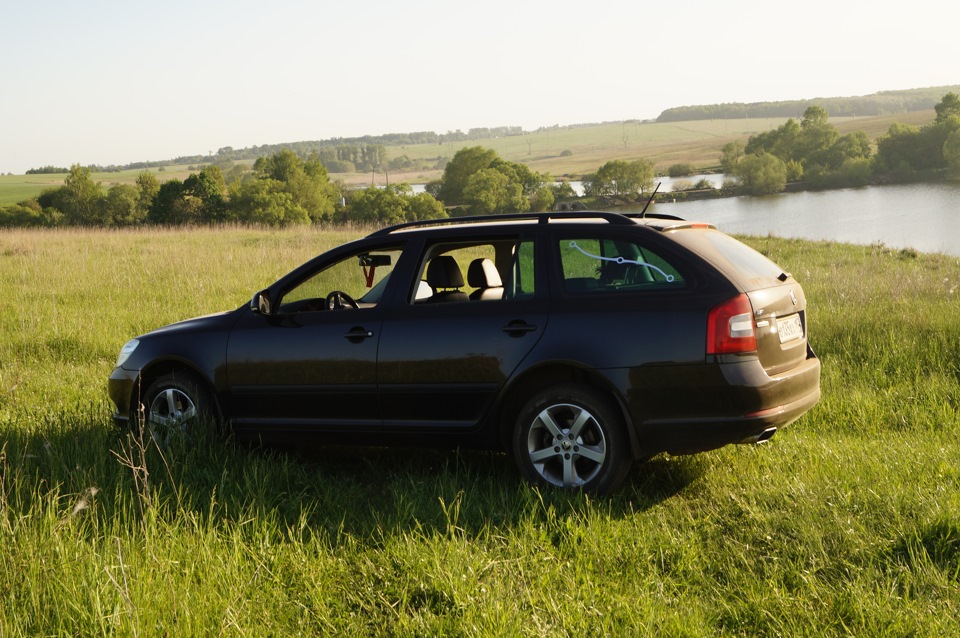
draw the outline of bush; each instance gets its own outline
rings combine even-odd
[[[688,163],[678,163],[670,166],[668,169],[668,175],[672,178],[692,175],[696,172],[693,166]]]

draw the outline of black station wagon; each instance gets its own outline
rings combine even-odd
[[[761,443],[812,407],[819,399],[820,364],[808,343],[806,301],[800,285],[772,261],[712,226],[662,215],[625,215],[609,212],[525,214],[415,222],[385,228],[312,259],[232,311],[172,324],[124,344],[108,385],[118,424],[145,428],[161,445],[204,422],[221,423],[240,439],[309,441],[373,446],[392,445],[493,449],[511,452],[524,478],[538,484],[608,493],[625,478],[633,461],[664,452],[683,455],[735,443]]]

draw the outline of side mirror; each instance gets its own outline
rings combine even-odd
[[[271,307],[269,295],[266,289],[255,294],[252,299],[250,305],[251,310],[255,313],[267,316],[271,314]]]

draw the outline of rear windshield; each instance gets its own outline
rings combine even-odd
[[[709,229],[700,231],[681,230],[672,235],[675,240],[693,250],[715,265],[743,288],[749,290],[772,286],[781,283],[778,279],[784,271],[780,266],[752,248],[728,235],[716,230]]]

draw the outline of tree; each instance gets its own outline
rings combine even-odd
[[[153,199],[147,217],[147,223],[162,225],[179,225],[197,222],[193,217],[193,213],[185,203],[183,197],[183,184],[180,180],[172,179],[161,184],[156,195]]]
[[[735,175],[739,178],[741,185],[746,192],[753,195],[771,194],[783,191],[786,184],[787,168],[784,161],[770,153],[765,152],[759,155],[748,155],[738,163]]]
[[[643,159],[630,162],[619,160],[612,160],[600,167],[595,175],[589,177],[591,194],[598,196],[611,196],[627,197],[634,196],[639,192],[646,192],[652,188],[653,178],[653,162]]]
[[[441,202],[427,193],[419,193],[411,197],[408,213],[408,220],[413,221],[417,220],[438,219],[449,217]]]
[[[363,190],[352,192],[347,208],[343,211],[343,220],[363,223],[390,224],[427,219],[435,219],[448,217],[441,203],[430,195],[425,193],[415,194],[409,184],[403,183],[380,188],[373,186]]]
[[[834,169],[839,168],[845,162],[850,159],[869,159],[871,156],[871,145],[869,139],[864,131],[856,131],[841,137],[834,143],[829,152],[827,159],[826,165]]]
[[[803,158],[799,151],[800,149],[799,141],[802,131],[800,124],[791,118],[778,128],[750,137],[744,149],[746,155],[759,155],[765,153],[771,154],[786,162],[790,160],[796,160],[802,162]]]
[[[234,221],[267,225],[276,227],[310,223],[310,218],[305,209],[297,204],[293,196],[285,190],[284,182],[267,177],[259,179],[233,183],[230,188],[230,205],[228,209],[229,218]]]
[[[950,132],[949,123],[951,119],[941,124],[935,124],[920,128],[900,123],[894,123],[889,127],[887,135],[880,138],[877,143],[877,166],[879,170],[906,173],[942,168],[947,165],[943,155],[943,145]]]
[[[954,130],[947,138],[944,144],[943,150],[943,154],[946,161],[949,173],[955,179],[960,179],[960,130]]]
[[[818,106],[810,106],[806,110],[800,124],[800,133],[795,143],[795,147],[788,158],[780,157],[786,161],[797,158],[806,168],[816,165],[826,165],[828,161],[828,155],[831,148],[839,138],[839,134],[835,127],[829,123],[829,115],[824,109]]]
[[[744,155],[745,151],[744,144],[738,140],[725,144],[722,148],[722,155],[720,160],[722,171],[727,174],[734,174],[736,165]]]
[[[478,146],[460,149],[445,167],[437,197],[445,204],[451,206],[464,203],[464,190],[470,178],[479,171],[489,168],[497,157],[496,151]]]
[[[197,174],[190,175],[183,183],[182,197],[191,198],[198,200],[192,205],[197,211],[196,216],[199,223],[214,223],[224,221],[226,205],[225,199],[226,187],[221,170],[218,166],[212,165],[204,168]]]
[[[73,225],[102,225],[107,221],[99,204],[103,195],[100,183],[92,181],[90,168],[75,164],[71,168],[69,173],[64,182],[64,191],[60,206],[68,224]]]
[[[160,188],[160,184],[155,175],[147,171],[142,171],[138,176],[136,181],[137,195],[137,217],[140,223],[145,221],[149,212],[151,203],[158,192]]]
[[[369,224],[394,224],[406,221],[406,212],[402,196],[398,186],[392,185],[384,188],[374,186],[352,193],[347,207],[344,213],[345,219],[353,222]]]
[[[282,189],[291,196],[293,204],[307,213],[309,219],[316,223],[332,220],[338,197],[337,189],[329,180],[327,170],[317,155],[313,154],[305,161],[290,150],[284,149],[272,156],[258,158],[254,165],[254,169],[260,179],[270,179],[282,185]]]
[[[919,142],[919,127],[896,122],[889,127],[886,135],[879,138],[877,142],[877,160],[878,168],[887,171],[894,171],[913,170],[915,165],[919,160],[920,147]]]
[[[545,184],[536,190],[530,198],[530,210],[537,212],[549,211],[553,209],[556,200],[553,189],[548,185]]]
[[[493,168],[486,168],[470,176],[463,192],[463,200],[468,206],[471,214],[500,214],[526,212],[530,206],[529,200],[523,196],[523,189],[520,184],[512,181],[504,173]]]
[[[951,92],[945,95],[939,103],[935,105],[936,119],[936,124],[944,123],[952,116],[960,116],[960,96]]]
[[[525,212],[532,207],[542,210],[553,205],[552,193],[546,191],[548,178],[525,165],[500,158],[495,151],[478,146],[462,149],[447,163],[440,184],[428,184],[426,192],[434,194],[448,206],[466,204],[473,214],[500,214],[510,212]]]
[[[178,180],[169,180],[160,185],[153,198],[146,216],[146,221],[153,224],[176,225],[208,224],[222,222],[228,219],[226,196],[226,188],[220,168],[214,164],[203,168],[198,174],[191,174],[182,183]],[[143,194],[153,188],[149,179],[141,174],[142,180],[138,179]]]
[[[128,226],[138,224],[143,221],[138,204],[138,189],[135,185],[119,184],[110,188],[103,200],[102,204],[105,219],[110,224],[116,226]]]

